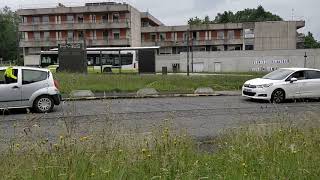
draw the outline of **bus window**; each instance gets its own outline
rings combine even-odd
[[[94,61],[93,63],[93,57],[87,57],[88,63],[88,65],[93,65]]]

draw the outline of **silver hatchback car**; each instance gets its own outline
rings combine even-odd
[[[36,112],[43,113],[49,112],[53,110],[54,105],[59,105],[61,101],[61,96],[58,87],[57,81],[54,80],[52,74],[49,70],[45,69],[25,67],[13,67],[13,73],[17,78],[16,80],[8,82],[5,77],[5,72],[8,67],[0,67],[0,110],[6,109],[19,108],[33,108]]]

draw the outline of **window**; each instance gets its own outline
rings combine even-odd
[[[8,84],[17,83],[17,80],[10,78],[6,78],[4,74],[5,74],[5,70],[1,70],[0,73],[0,84]],[[17,69],[13,69],[13,73],[18,79],[18,71]]]
[[[198,39],[197,36],[197,32],[192,32],[192,38],[193,40],[197,40]]]
[[[306,71],[306,78],[309,79],[320,79],[320,71]]]
[[[290,81],[291,78],[297,78],[298,80],[302,80],[306,79],[305,75],[306,75],[305,71],[300,71],[296,72],[290,76],[287,80],[288,81]]]
[[[24,69],[23,71],[22,69],[22,84],[24,85],[33,83],[42,81],[47,79],[49,75],[48,72],[42,71],[32,70],[28,70]]]
[[[5,70],[0,70],[0,84],[5,84],[5,75],[4,77]]]
[[[48,32],[44,32],[44,38],[45,40],[49,40],[50,36],[50,33]]]
[[[119,13],[114,13],[113,16],[113,22],[119,22]]]
[[[73,31],[68,31],[68,40],[71,41],[73,40]]]
[[[34,32],[34,39],[36,40],[40,40],[40,32]]]
[[[104,31],[103,34],[103,39],[106,40],[108,39],[109,33],[108,31]]]
[[[45,23],[49,23],[49,16],[43,16],[42,19],[42,23],[47,24]]]
[[[108,18],[109,20],[108,14],[104,15],[103,14],[102,19],[103,23],[108,23]]]
[[[40,18],[38,17],[33,17],[33,23],[40,23]]]
[[[114,38],[115,40],[119,40],[120,38],[120,33],[114,33]]]
[[[96,15],[91,15],[91,19],[92,23],[96,23]]]
[[[227,35],[228,37],[228,39],[234,39],[235,34],[234,30],[229,30]]]
[[[153,33],[151,35],[151,41],[154,42],[156,41],[156,35],[157,34]]]
[[[84,36],[84,35],[83,31],[78,31],[78,40],[83,40]]]
[[[218,31],[217,36],[218,39],[224,39],[224,31]]]
[[[160,41],[164,41],[165,39],[165,33],[160,33]]]
[[[84,19],[82,14],[80,15],[78,15],[78,23],[83,23]]]
[[[23,23],[28,23],[27,17],[25,15],[23,18]]]
[[[73,22],[74,20],[74,16],[72,15],[67,15],[67,22]]]

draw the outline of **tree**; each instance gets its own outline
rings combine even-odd
[[[250,22],[271,21],[282,21],[283,19],[279,16],[267,11],[260,5],[255,9],[245,9],[241,11],[234,13],[231,11],[226,11],[222,13],[218,13],[212,22],[208,16],[206,16],[204,20],[197,18],[199,17],[191,18],[189,19],[188,24],[198,24],[219,23],[233,23]]]
[[[1,57],[4,61],[13,60],[17,60],[19,56],[19,50],[18,45],[19,41],[18,37],[18,30],[19,16],[8,7],[4,7],[3,9],[0,9],[0,59]]]
[[[203,24],[201,19],[196,16],[197,17],[191,18],[188,20],[188,24],[193,25],[198,25]]]
[[[304,48],[305,47],[307,49],[316,48],[320,48],[320,43],[315,40],[312,33],[310,32],[309,31],[307,36],[305,36]]]

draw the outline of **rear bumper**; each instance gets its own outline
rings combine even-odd
[[[61,94],[57,94],[52,96],[54,101],[55,106],[56,105],[60,105],[60,104],[62,100]]]

